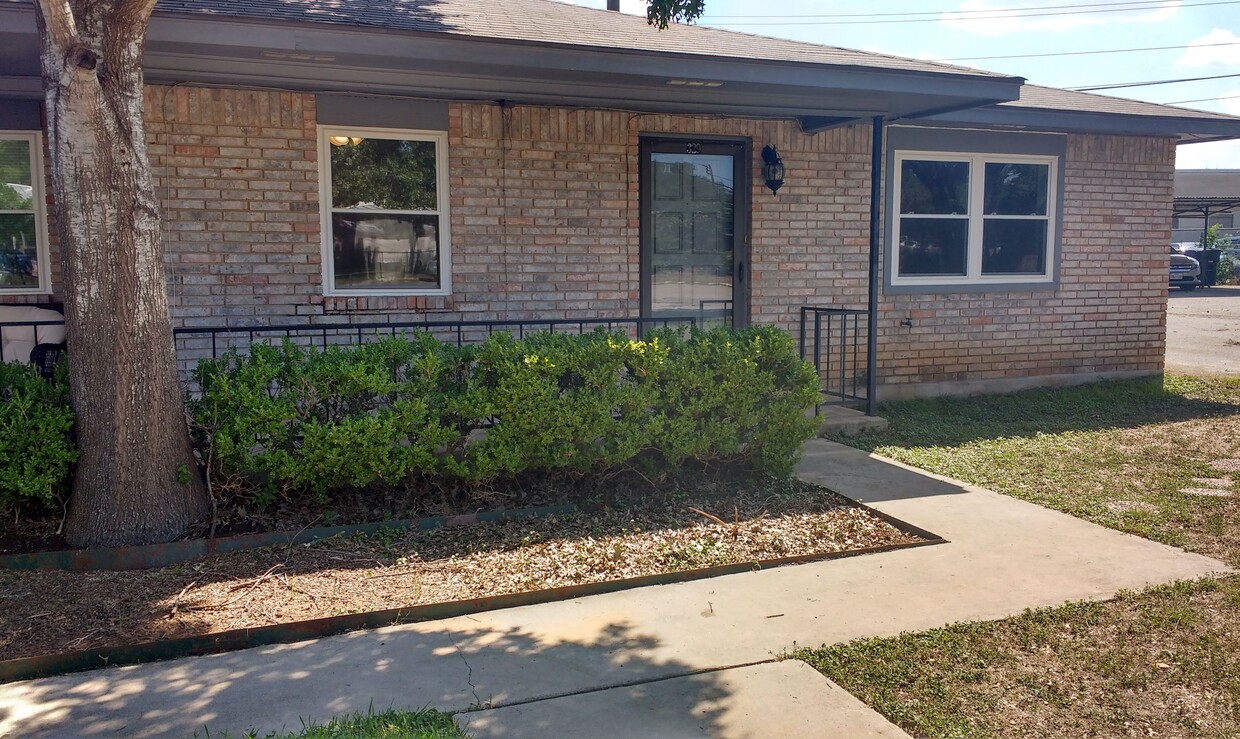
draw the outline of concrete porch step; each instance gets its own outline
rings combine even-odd
[[[889,424],[886,419],[876,416],[867,416],[863,411],[842,406],[825,406],[819,413],[820,424],[818,434],[821,437],[840,434],[851,435],[867,431],[882,431],[887,429]]]

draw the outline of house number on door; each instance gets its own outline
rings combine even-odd
[[[701,144],[696,142],[689,142],[691,143],[686,143],[685,148],[686,154],[696,155],[701,153]]]

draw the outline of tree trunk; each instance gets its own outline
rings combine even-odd
[[[119,546],[170,541],[208,513],[209,505],[192,452],[177,373],[160,237],[160,219],[145,139],[142,60],[147,23],[155,0],[37,0],[56,223],[63,268],[71,392],[79,453],[64,532],[73,546]]]

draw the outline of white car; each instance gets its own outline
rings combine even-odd
[[[1198,260],[1180,253],[1173,246],[1170,253],[1169,286],[1173,287],[1177,286],[1186,291],[1194,290],[1201,285],[1201,270]]]

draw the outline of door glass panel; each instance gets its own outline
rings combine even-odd
[[[732,155],[652,153],[651,273],[649,286],[653,316],[692,316],[704,318],[710,323],[731,323],[733,292],[735,214],[735,163]]]

